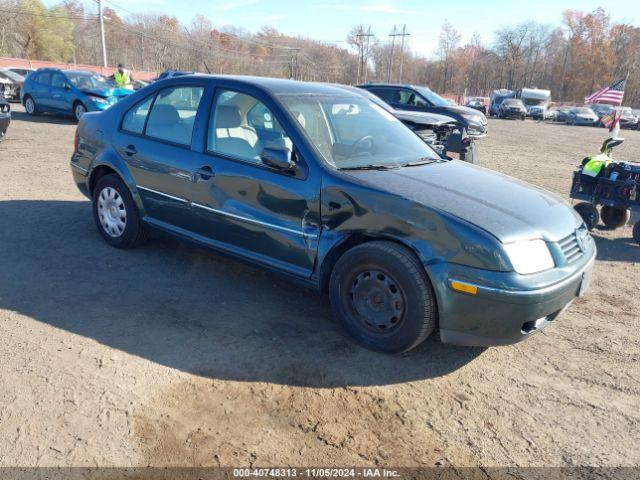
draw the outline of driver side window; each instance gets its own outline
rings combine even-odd
[[[399,92],[399,103],[410,106],[416,106],[420,107],[423,106],[427,106],[423,99],[419,97],[419,95],[414,92],[410,90],[404,90],[404,89]]]
[[[254,164],[262,164],[260,155],[264,147],[285,147],[292,151],[292,142],[271,111],[261,102],[252,96],[242,93],[229,90],[222,90],[217,96],[210,117],[207,148],[210,152],[217,153]]]

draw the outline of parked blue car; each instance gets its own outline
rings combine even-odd
[[[73,115],[77,121],[88,111],[103,111],[134,91],[126,89],[119,88],[96,73],[89,71],[79,71],[44,68],[31,73],[25,80],[22,92],[22,102],[28,115],[36,115],[40,113],[49,113]]]

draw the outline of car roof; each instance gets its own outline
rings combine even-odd
[[[418,88],[420,86],[418,86],[411,84],[402,84],[382,83],[367,83],[365,84],[361,84],[356,86],[360,88],[373,87],[398,87],[414,89]],[[420,87],[422,88],[429,88],[427,87]]]
[[[321,94],[362,97],[359,93],[351,92],[346,89],[328,84],[301,81],[268,77],[233,75],[219,75],[201,74],[196,74],[170,78],[162,81],[175,83],[181,81],[186,78],[202,78],[212,80],[219,80],[229,83],[236,83],[240,85],[256,87],[272,94]]]

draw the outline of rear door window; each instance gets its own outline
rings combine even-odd
[[[177,86],[163,89],[158,92],[148,117],[145,134],[150,137],[186,146],[190,145],[197,111],[204,91],[204,87],[196,86]]]

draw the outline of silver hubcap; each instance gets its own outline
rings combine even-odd
[[[86,112],[85,108],[81,105],[80,104],[76,106],[75,111],[75,115],[78,120],[83,116]]]
[[[29,97],[26,101],[26,105],[25,105],[27,113],[31,114],[32,113],[34,112],[35,108],[35,106],[33,100],[30,98]]]
[[[98,215],[100,223],[104,231],[112,237],[116,238],[122,235],[126,226],[126,210],[124,202],[120,194],[113,187],[105,187],[100,193],[98,199]]]

